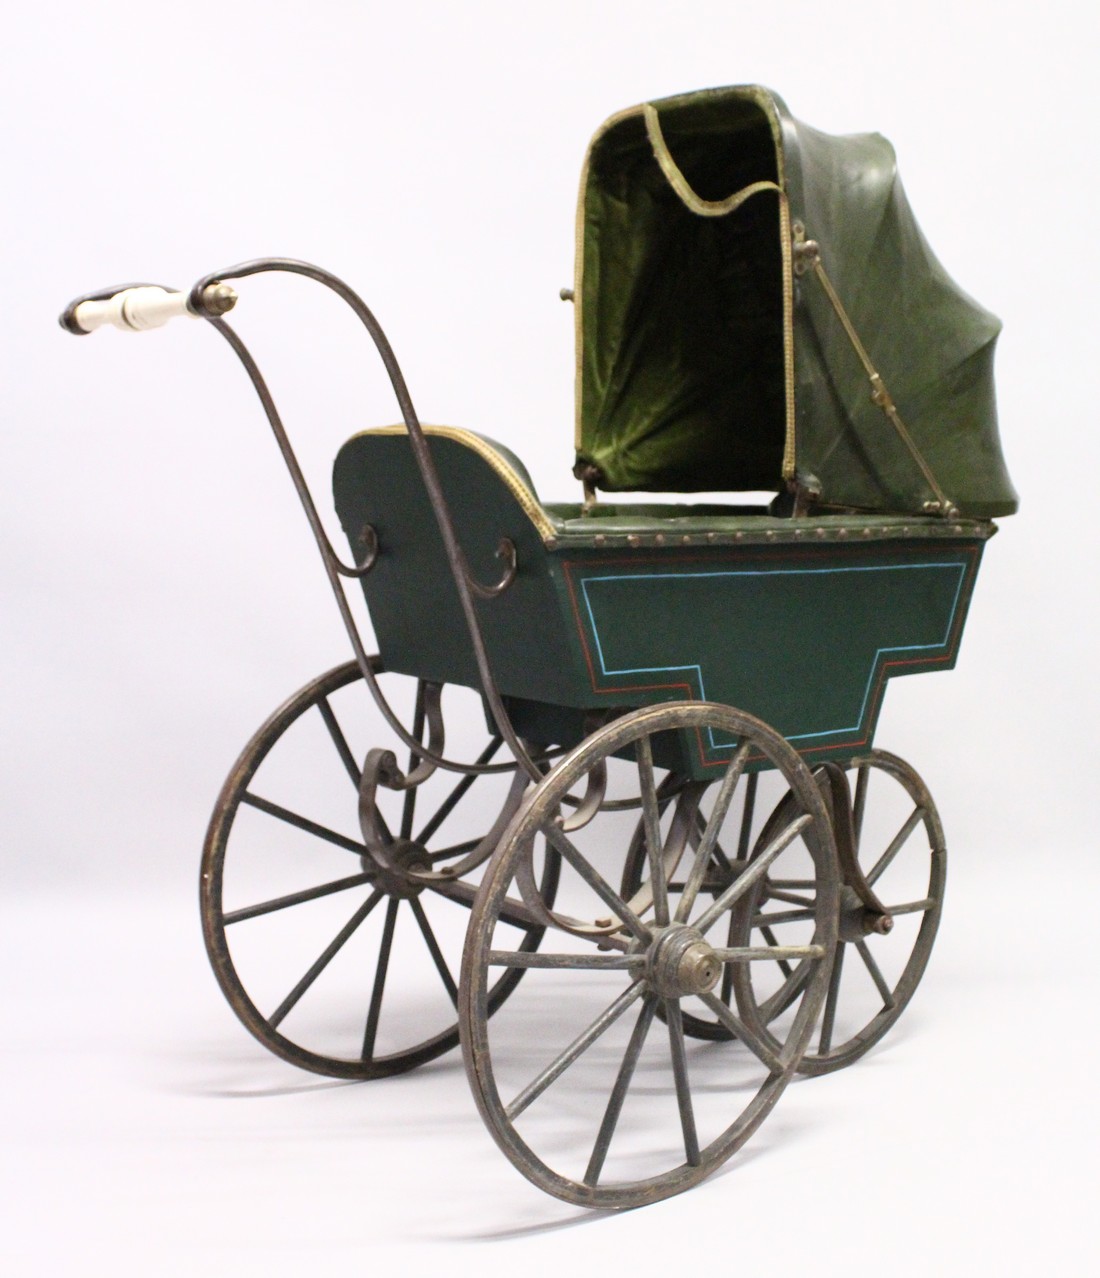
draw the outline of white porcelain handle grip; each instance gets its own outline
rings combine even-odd
[[[187,293],[167,290],[157,286],[139,286],[123,290],[104,300],[90,300],[79,303],[72,311],[72,320],[82,332],[89,333],[105,325],[111,325],[124,331],[143,331],[161,326],[177,316],[196,317],[189,306]],[[215,314],[224,314],[236,303],[236,293],[227,284],[211,284],[206,291],[218,295],[204,299]]]

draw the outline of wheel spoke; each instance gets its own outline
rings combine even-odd
[[[744,862],[748,857],[748,853],[759,778],[759,773],[754,772],[749,775],[746,785],[746,789],[738,842],[738,859]]]
[[[429,859],[433,864],[466,854],[476,848],[482,842],[482,838],[473,838],[429,854]]]
[[[391,897],[388,902],[383,934],[380,945],[375,977],[365,1030],[361,1056],[362,1060],[367,1061],[373,1058],[374,1048],[395,927],[399,898]]]
[[[774,948],[779,948],[779,943],[771,927],[764,925],[760,925],[759,929],[768,945]],[[793,970],[785,959],[777,958],[776,961],[784,978],[789,978]],[[724,970],[728,971],[731,969],[727,968]]]
[[[892,916],[923,912],[933,908],[937,904],[934,898],[925,898],[923,899],[889,907],[887,913]]]
[[[645,965],[646,959],[644,954],[620,954],[550,953],[542,951],[504,951],[494,950],[489,952],[487,960],[489,965],[510,968],[529,968],[596,970],[631,970]]]
[[[542,828],[546,838],[623,923],[639,939],[648,943],[651,939],[650,930],[626,903],[607,883],[558,826],[551,822]]]
[[[785,1067],[774,1051],[751,1030],[719,999],[712,993],[704,993],[699,996],[704,1004],[713,1012],[718,1019],[734,1036],[745,1044],[771,1072],[777,1074],[782,1073]]]
[[[470,774],[461,778],[418,834],[415,841],[422,845],[426,844],[477,779],[477,774]],[[490,762],[502,743],[503,738],[495,735],[477,758],[476,767]]]
[[[812,814],[805,813],[787,826],[746,870],[715,900],[694,925],[699,931],[705,933],[718,917],[738,899],[765,874],[769,866],[794,840],[812,820]]]
[[[721,983],[721,1001],[728,1007],[731,1001],[733,980],[733,969],[731,965],[723,965]],[[726,945],[733,946],[737,930],[737,920],[736,913],[731,910],[728,923]]]
[[[827,1055],[830,1050],[835,1021],[845,949],[845,943],[838,943],[834,963],[827,994],[818,1047],[818,1055]]]
[[[669,998],[664,1001],[670,1041],[670,1049],[685,1149],[686,1161],[693,1166],[699,1166],[700,1154],[689,1081],[682,1014],[679,999]]]
[[[248,805],[319,838],[358,855],[368,855],[368,849],[363,843],[355,841],[289,810],[249,792],[241,794],[241,802]]]
[[[644,985],[639,982],[631,985],[562,1052],[519,1094],[507,1108],[506,1115],[512,1122],[535,1100],[615,1022],[644,991]]]
[[[811,908],[798,910],[765,912],[754,916],[752,920],[752,926],[762,928],[769,925],[775,925],[796,922],[809,921],[815,919],[815,912]]]
[[[375,890],[359,908],[286,997],[268,1020],[269,1026],[274,1029],[281,1023],[351,936],[366,918],[384,895],[380,890]]]
[[[681,923],[687,920],[694,905],[720,831],[750,751],[750,743],[746,741],[740,747],[723,776],[714,805],[697,849],[694,862],[676,913],[676,921]]]
[[[653,995],[647,995],[634,1028],[607,1106],[584,1178],[584,1184],[593,1186],[597,1184],[643,1045],[654,1016],[657,1001]]]
[[[321,714],[327,729],[353,784],[357,789],[361,780],[361,769],[357,764],[333,711],[327,697],[321,697],[316,703],[318,709]]]
[[[662,926],[669,924],[669,909],[667,883],[659,823],[659,811],[649,736],[642,735],[637,742],[636,748],[645,837],[647,847],[655,921],[657,925]]]
[[[410,902],[416,922],[419,926],[434,963],[438,971],[452,1003],[457,1007],[458,989],[428,920],[422,904],[416,897],[411,897]]]
[[[866,877],[869,886],[873,886],[886,870],[915,829],[925,816],[925,809],[917,805],[894,839]]]
[[[737,867],[726,854],[720,843],[716,841],[711,851],[711,859],[714,865],[727,876],[726,881],[734,874]],[[693,831],[689,832],[689,840],[693,850],[697,850],[703,832],[698,828],[700,821],[706,826],[701,813],[697,813],[697,821]],[[704,875],[704,884],[706,880]]]
[[[885,1008],[891,1009],[896,1005],[893,993],[885,979],[865,940],[856,941],[856,948],[882,999]]]
[[[760,1007],[762,1023],[769,1025],[787,1010],[798,996],[802,993],[814,969],[814,965],[810,963],[800,963],[791,973],[782,986],[769,997]],[[726,971],[733,970],[727,966]]]
[[[729,963],[787,959],[819,959],[825,956],[825,947],[818,945],[805,946],[749,947],[733,947],[715,948],[712,953],[723,963]]]
[[[254,905],[241,908],[222,915],[222,924],[228,926],[252,918],[261,916],[313,900],[344,891],[371,881],[375,877],[373,872],[364,872]]]
[[[772,884],[767,884],[767,894],[769,898],[796,905],[803,906],[813,909],[815,903],[813,899],[805,897],[797,893],[783,889],[777,888]]]
[[[497,915],[499,922],[522,929],[543,928],[545,924],[523,901],[512,897],[506,897]],[[477,895],[477,885],[457,879],[453,881],[430,881],[426,886],[436,894],[471,910]]]

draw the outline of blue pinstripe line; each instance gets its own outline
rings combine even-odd
[[[602,672],[605,677],[625,675],[685,672],[695,671],[702,700],[707,699],[701,666],[697,664],[663,667],[643,667],[608,670],[606,664],[588,590],[589,583],[675,578],[679,580],[745,576],[813,575],[864,572],[885,572],[953,568],[959,570],[959,579],[944,637],[936,644],[902,645],[877,649],[865,690],[856,724],[840,729],[790,735],[788,741],[822,738],[856,731],[862,725],[879,661],[885,654],[909,651],[933,651],[948,644],[953,627],[966,569],[965,563],[947,561],[921,564],[885,565],[820,569],[728,570],[690,573],[638,573],[582,578],[580,582]],[[721,745],[714,742],[713,729],[708,729],[711,751],[734,750],[735,744]]]

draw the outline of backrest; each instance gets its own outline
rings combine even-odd
[[[479,686],[476,662],[438,524],[404,426],[363,431],[346,442],[334,462],[333,485],[336,510],[355,557],[363,553],[362,531],[369,523],[378,539],[378,560],[362,582],[385,668],[436,681]],[[545,569],[546,543],[553,539],[554,528],[538,502],[524,467],[509,451],[467,430],[423,427],[453,519],[457,536],[475,579],[488,586],[500,581],[505,565],[495,556],[502,537],[510,539],[517,549],[517,577],[504,595],[477,604],[495,678],[503,690],[526,687],[525,675],[530,665],[532,618],[557,615],[552,584]],[[539,642],[552,648],[564,641],[553,626]]]

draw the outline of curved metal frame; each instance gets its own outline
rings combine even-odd
[[[243,263],[206,275],[190,289],[189,308],[209,322],[233,348],[253,383],[286,464],[315,539],[352,648],[370,692],[387,723],[420,762],[413,775],[389,778],[388,784],[401,788],[427,776],[435,767],[470,774],[502,770],[513,765],[460,764],[431,749],[407,731],[396,716],[374,678],[363,642],[340,581],[340,576],[362,577],[369,570],[378,547],[361,563],[350,569],[341,563],[334,552],[270,392],[256,362],[233,328],[205,306],[204,293],[210,285],[264,273],[282,272],[302,275],[326,286],[347,303],[370,334],[390,380],[438,524],[468,630],[484,694],[499,733],[520,766],[534,782],[543,775],[515,731],[494,678],[476,610],[475,597],[488,600],[504,592],[516,576],[515,547],[503,538],[497,555],[507,561],[504,575],[498,583],[487,587],[475,580],[460,544],[435,464],[392,347],[372,312],[347,284],[323,269],[295,259],[265,258]]]

